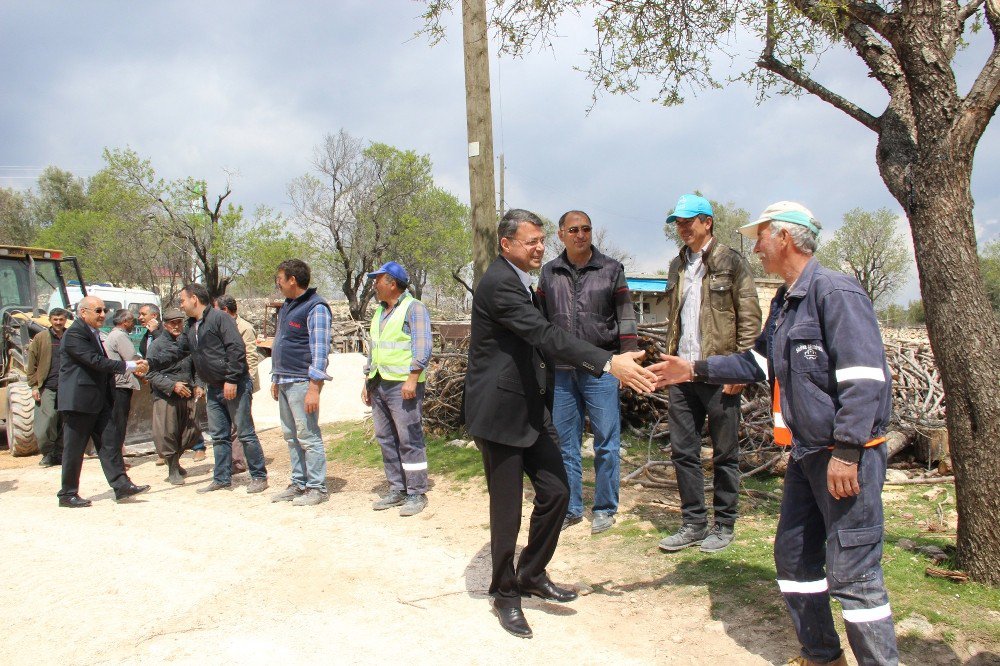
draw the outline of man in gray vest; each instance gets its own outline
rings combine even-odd
[[[592,223],[585,211],[566,212],[559,220],[558,235],[566,248],[560,255],[543,266],[536,293],[546,319],[572,334],[602,349],[616,353],[637,351],[637,327],[634,310],[622,263],[600,252],[592,243]],[[591,531],[595,535],[612,527],[618,507],[620,480],[620,415],[618,378],[608,372],[596,378],[586,371],[561,363],[556,365],[554,399],[552,418],[560,439],[561,451],[569,482],[570,500],[562,529],[583,521],[583,512],[581,452],[585,413],[589,415],[594,441],[595,490]]]
[[[327,303],[310,284],[311,272],[308,264],[295,258],[279,263],[276,276],[277,286],[286,299],[278,312],[272,355],[272,378],[271,395],[279,404],[279,415],[284,437],[288,445],[291,464],[291,482],[285,490],[271,497],[273,502],[290,501],[297,506],[312,506],[327,500],[326,475],[326,455],[319,424],[319,401],[324,382],[332,379],[326,372],[330,347],[331,325],[331,312]]]

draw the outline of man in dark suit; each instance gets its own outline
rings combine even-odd
[[[74,508],[91,506],[91,501],[80,497],[78,492],[84,452],[88,442],[92,437],[98,446],[98,454],[106,477],[119,501],[148,490],[149,485],[137,486],[126,475],[119,441],[114,441],[114,428],[109,428],[115,383],[114,375],[128,372],[145,373],[148,368],[146,361],[118,361],[108,358],[100,337],[100,328],[104,322],[107,310],[101,299],[88,295],[78,305],[78,317],[63,335],[57,406],[63,417],[64,451],[62,465],[62,487],[58,494],[59,506]]]
[[[569,499],[567,478],[551,416],[555,361],[598,375],[608,371],[624,384],[644,393],[655,389],[655,376],[637,364],[643,352],[615,355],[576,338],[546,320],[538,308],[528,271],[541,267],[545,239],[541,219],[527,210],[513,209],[504,216],[497,229],[501,254],[484,273],[474,295],[468,370],[466,376],[463,417],[482,454],[490,499],[491,550],[493,571],[489,592],[503,628],[517,637],[531,638],[532,633],[521,609],[521,596],[532,595],[560,603],[574,600],[577,592],[554,585],[545,570],[555,550]],[[523,476],[526,472],[536,492],[527,543],[522,551],[515,574],[514,555],[521,516]]]

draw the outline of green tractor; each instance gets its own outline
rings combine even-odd
[[[0,430],[6,430],[7,445],[11,454],[17,456],[35,455],[38,451],[34,428],[34,401],[25,370],[28,358],[28,346],[33,336],[48,329],[48,312],[54,307],[62,307],[72,311],[75,300],[87,295],[87,290],[76,258],[64,256],[62,251],[40,248],[0,245]],[[133,398],[125,443],[151,441],[151,395],[147,383]]]

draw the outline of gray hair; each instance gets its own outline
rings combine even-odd
[[[236,300],[231,295],[225,294],[221,294],[216,299],[215,303],[218,308],[233,314],[237,313],[238,307]]]
[[[158,319],[160,317],[161,311],[159,306],[155,304],[149,303],[145,303],[140,306],[140,310],[143,308],[148,308],[151,314],[155,315]]]
[[[129,309],[122,308],[115,311],[112,319],[114,326],[119,326],[128,321],[135,318],[133,314]]]
[[[775,220],[771,220],[770,227],[770,233],[772,238],[781,230],[787,231],[795,247],[804,254],[811,255],[815,252],[818,246],[818,234],[814,234],[811,230],[802,225],[798,224]],[[818,220],[813,219],[812,222],[818,229],[822,229]]]
[[[542,220],[535,214],[524,209],[509,209],[500,221],[497,229],[498,243],[505,238],[510,239],[514,238],[521,223],[527,222],[542,229],[543,225]]]

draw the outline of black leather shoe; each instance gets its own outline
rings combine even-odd
[[[532,638],[533,634],[531,629],[528,624],[521,608],[494,608],[497,614],[501,625],[508,633],[520,638]]]
[[[40,461],[39,464],[40,467],[47,468],[52,467],[57,465],[61,465],[61,462],[58,462],[48,456],[43,456]]]
[[[522,581],[517,582],[522,596],[535,596],[550,601],[561,603],[566,603],[577,599],[578,594],[575,590],[559,587],[546,577],[543,581],[537,584],[528,584]]]
[[[93,503],[91,501],[80,497],[78,494],[68,495],[59,497],[59,507],[76,508],[90,507]]]
[[[138,486],[133,483],[130,485],[115,491],[115,496],[117,501],[120,501],[147,491],[151,488],[149,485]]]

